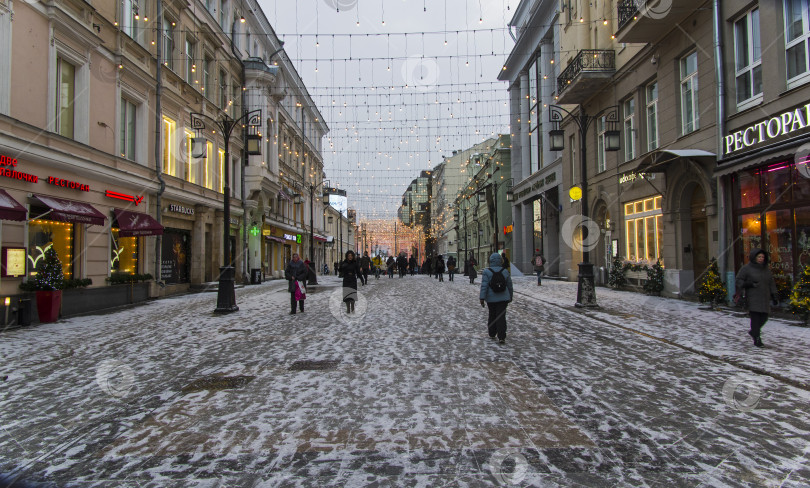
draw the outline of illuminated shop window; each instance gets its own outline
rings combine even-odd
[[[119,228],[111,228],[111,241],[110,268],[111,273],[118,272],[123,273],[134,274],[138,272],[138,237],[119,237]]]
[[[28,277],[36,276],[36,267],[42,263],[46,251],[52,246],[55,250],[62,265],[65,280],[73,278],[74,232],[74,223],[34,219],[29,223],[28,238]]]
[[[628,260],[634,262],[645,261],[654,262],[659,258],[663,265],[663,233],[662,210],[661,206],[662,196],[654,196],[642,200],[626,203],[624,207],[625,211],[626,255]]]

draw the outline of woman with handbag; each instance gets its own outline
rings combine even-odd
[[[285,278],[289,281],[288,290],[291,295],[291,309],[290,314],[296,314],[296,304],[297,302],[301,312],[304,313],[304,304],[306,289],[306,281],[308,274],[308,269],[297,253],[294,253],[291,260],[285,269]]]
[[[750,262],[741,268],[736,277],[736,287],[744,292],[748,305],[750,320],[750,327],[749,334],[757,347],[764,347],[760,335],[762,326],[767,322],[771,305],[778,306],[778,295],[774,279],[768,265],[769,259],[768,253],[761,249],[753,249],[750,254]]]
[[[355,312],[355,303],[357,299],[357,279],[363,273],[353,251],[350,250],[345,253],[345,259],[341,265],[341,274],[343,277],[343,300],[346,304],[346,310],[347,314]]]

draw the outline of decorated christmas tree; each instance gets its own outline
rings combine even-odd
[[[63,283],[64,279],[62,266],[57,254],[52,246],[46,250],[43,261],[37,268],[37,273],[34,278],[31,286],[34,290],[43,291],[59,290],[63,288]]]
[[[720,276],[716,259],[712,259],[705,273],[705,278],[699,286],[699,298],[700,302],[709,302],[711,309],[717,304],[725,302],[727,295],[727,290]]]
[[[625,274],[623,261],[620,256],[615,256],[612,262],[608,278],[608,283],[611,288],[618,289],[625,285],[627,281]]]
[[[804,267],[798,278],[790,296],[790,311],[795,314],[801,316],[806,326],[810,317],[810,265]]]
[[[659,294],[664,288],[664,267],[660,264],[660,260],[657,260],[653,266],[647,268],[647,279],[644,285],[644,289],[648,294],[655,295]]]

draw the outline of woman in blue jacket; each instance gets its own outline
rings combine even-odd
[[[482,279],[479,297],[481,306],[489,307],[488,324],[488,332],[491,339],[498,338],[501,344],[505,343],[507,325],[505,316],[508,303],[512,302],[513,292],[513,286],[509,270],[502,267],[502,258],[500,254],[494,252],[489,258],[490,266],[482,271]],[[503,289],[499,290],[499,284],[503,285]],[[503,276],[503,282],[500,277]]]

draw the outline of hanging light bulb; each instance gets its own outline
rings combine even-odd
[[[247,21],[246,20],[244,16],[243,14],[240,19],[240,23],[244,23],[243,24]]]
[[[606,25],[604,26],[608,25],[608,22],[606,18],[603,18],[603,25]]]

